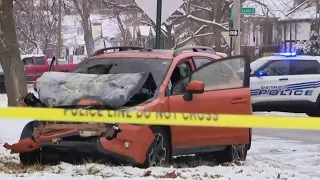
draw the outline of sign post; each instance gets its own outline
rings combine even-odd
[[[183,4],[183,0],[135,0],[136,4],[143,10],[156,25],[155,32],[156,30],[156,35],[155,48],[158,49],[161,47],[161,32],[162,34],[161,28],[161,24],[165,21]]]
[[[162,9],[162,0],[157,0],[157,13],[156,18],[157,16],[156,23],[156,38],[155,49],[160,49],[161,47],[161,27],[162,21],[161,23]]]

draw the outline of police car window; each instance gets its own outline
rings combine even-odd
[[[201,57],[193,57],[193,61],[195,65],[196,70],[197,69],[206,64],[211,62],[212,60]]]
[[[207,91],[223,89],[238,88],[243,87],[243,82],[241,78],[238,74],[237,71],[242,68],[244,67],[245,61],[243,58],[232,58],[234,59],[230,59],[216,62],[205,66],[200,69],[195,71],[191,76],[191,80],[197,80],[204,82],[205,86],[205,91]],[[190,81],[190,80],[187,76],[182,82],[179,83],[185,83]]]
[[[290,62],[291,70],[291,75],[295,75],[312,74],[320,74],[320,64],[315,60],[294,60]]]
[[[290,68],[289,63],[291,63],[287,60],[276,60],[274,61],[273,61],[268,65],[264,68],[265,73],[269,76],[274,76],[289,75],[290,73]]]

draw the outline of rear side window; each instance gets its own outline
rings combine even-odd
[[[292,75],[299,75],[316,74],[320,74],[320,65],[318,61],[316,60],[294,60],[290,62],[291,74]]]
[[[36,64],[39,65],[46,65],[45,60],[46,59],[42,56],[43,57],[35,57],[36,61]]]
[[[213,60],[205,59],[207,58],[197,57],[193,57],[194,65],[195,63],[195,68],[198,69],[204,65],[211,62]]]
[[[33,58],[29,57],[31,58],[24,58],[22,61],[23,65],[34,65],[34,63]]]

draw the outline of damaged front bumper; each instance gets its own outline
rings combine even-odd
[[[33,151],[46,148],[53,149],[57,152],[62,151],[67,151],[71,150],[91,154],[98,153],[104,156],[117,159],[124,163],[128,163],[132,165],[143,165],[146,159],[147,152],[149,149],[154,139],[153,133],[149,126],[130,125],[126,124],[115,126],[107,126],[104,124],[61,124],[47,124],[36,127],[34,129],[33,137],[21,139],[18,143],[12,145],[6,144],[3,146],[7,149],[11,150],[12,153],[21,153]]]

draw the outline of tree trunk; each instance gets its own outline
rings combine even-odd
[[[89,5],[87,0],[84,0],[82,1],[83,17],[82,21],[83,20],[82,24],[84,32],[84,39],[86,47],[88,57],[89,56],[91,56],[94,52],[94,45],[92,31],[90,19],[90,9],[88,7]]]
[[[119,12],[115,12],[118,14],[116,14],[116,18],[118,23],[119,29],[120,29],[123,40],[126,41],[127,39],[126,34],[126,30],[125,32],[124,26],[120,17],[120,13]]]
[[[27,93],[27,89],[26,78],[24,68],[21,61],[18,42],[17,43],[17,38],[14,19],[13,14],[13,0],[0,0],[0,62],[3,68],[8,99],[8,106],[18,106],[19,104],[18,100],[21,96],[25,96]]]
[[[165,26],[167,30],[167,38],[165,40],[165,49],[172,49],[174,44],[172,35],[171,31],[172,33],[172,25],[167,25]]]
[[[221,37],[222,39],[221,30],[220,28],[214,28],[213,26],[214,32],[214,38],[215,36],[214,43],[216,52],[217,51],[222,51],[221,46]],[[215,16],[215,19],[214,17],[215,22],[219,23],[221,22],[222,14],[221,7],[222,9],[222,4],[221,0],[217,0],[219,1],[216,1],[215,14],[214,12]]]
[[[48,57],[48,50],[49,38],[46,38],[45,41],[43,49],[43,54],[47,55]]]

